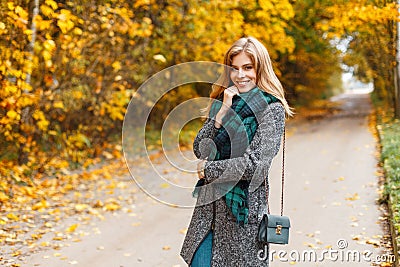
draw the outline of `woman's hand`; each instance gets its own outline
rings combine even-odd
[[[232,105],[232,101],[233,97],[239,93],[239,91],[237,87],[235,86],[231,86],[224,90],[223,104],[222,104],[221,108],[217,114],[216,117],[215,126],[216,128],[220,128],[221,127],[222,119],[226,114]]]
[[[198,178],[200,179],[204,179],[205,177],[204,172],[205,164],[206,160],[200,160],[198,164],[197,163],[197,168]]]

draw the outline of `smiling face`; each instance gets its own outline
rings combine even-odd
[[[244,93],[249,91],[256,86],[256,71],[253,63],[250,57],[246,53],[242,52],[232,58],[232,68],[230,73],[230,77],[234,84],[238,89],[240,93]]]

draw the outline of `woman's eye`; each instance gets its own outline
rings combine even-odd
[[[245,70],[250,70],[254,67],[251,66],[247,66],[246,65]]]

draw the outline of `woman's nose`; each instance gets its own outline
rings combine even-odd
[[[245,77],[245,75],[242,69],[239,69],[238,73],[238,77]]]

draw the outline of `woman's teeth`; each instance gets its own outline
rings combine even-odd
[[[238,85],[245,85],[249,83],[249,81],[241,81],[236,83],[240,84]]]

